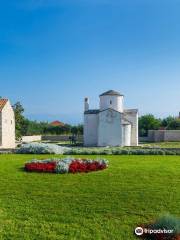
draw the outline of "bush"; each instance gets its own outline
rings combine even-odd
[[[56,171],[55,169],[56,173],[68,173],[69,171],[69,167],[73,160],[73,158],[66,158],[64,159],[63,159],[57,162],[56,167]]]
[[[180,149],[172,149],[150,148],[123,148],[117,147],[95,148],[72,148],[59,146],[54,144],[36,143],[28,143],[30,144],[25,144],[20,147],[20,148],[16,150],[16,153],[29,154],[54,154],[75,155],[180,155]]]
[[[130,149],[118,148],[73,148],[63,154],[74,155],[180,155],[180,150],[176,149],[171,150],[165,149],[151,148],[147,149],[143,148],[134,149],[128,148]]]
[[[26,144],[23,144],[20,148],[16,150],[16,153],[25,154],[63,154],[70,150],[70,148],[60,146],[53,144],[37,143],[30,143]]]

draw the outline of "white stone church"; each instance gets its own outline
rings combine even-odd
[[[15,119],[14,112],[9,100],[7,99],[0,99],[0,149],[11,149],[15,148]]]
[[[138,109],[124,109],[124,96],[118,92],[111,90],[100,95],[100,109],[89,109],[89,99],[85,97],[84,125],[84,145],[87,146],[138,146]]]

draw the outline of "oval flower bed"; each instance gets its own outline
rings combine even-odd
[[[32,160],[32,161],[25,164],[25,170],[29,172],[39,172],[58,173],[80,173],[85,172],[85,173],[93,171],[97,171],[105,169],[108,167],[108,161],[104,159],[93,160],[87,159],[86,159],[67,158],[63,159],[57,159],[37,160]]]

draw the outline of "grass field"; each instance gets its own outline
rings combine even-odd
[[[35,157],[31,155],[0,155],[0,239],[39,240],[43,240],[47,239],[52,240],[63,239],[74,240],[78,239],[91,240],[101,240],[105,239],[114,240],[127,240],[136,239],[133,234],[134,228],[140,223],[145,223],[157,218],[160,214],[169,213],[178,216],[180,212],[180,157],[176,156],[105,156],[110,162],[110,168],[104,171],[85,174],[78,174],[74,175],[70,174],[63,175],[49,174],[27,173],[22,170],[24,162]],[[36,157],[43,160],[46,156],[41,155]]]
[[[153,147],[158,148],[156,147],[165,148],[180,148],[180,142],[157,142],[155,143],[146,143],[140,144],[140,146],[145,147]]]

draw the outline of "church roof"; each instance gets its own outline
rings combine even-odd
[[[123,116],[122,119],[122,124],[125,125],[132,125],[132,122],[127,119]]]
[[[97,114],[101,111],[98,109],[91,109],[93,110],[88,110],[83,113],[85,114]]]
[[[104,96],[108,95],[113,96],[124,96],[124,95],[118,92],[113,90],[109,90],[109,91],[103,93],[99,96]]]
[[[124,113],[138,113],[138,109],[124,109]]]
[[[8,101],[8,99],[0,99],[0,112],[1,112]]]

